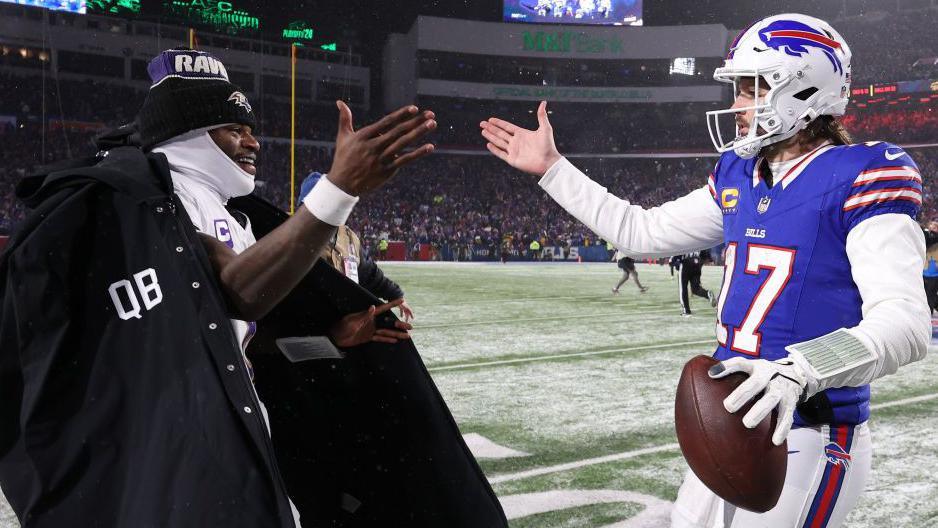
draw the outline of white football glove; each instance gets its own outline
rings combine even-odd
[[[764,395],[755,403],[743,418],[743,424],[748,428],[753,428],[778,407],[777,424],[771,440],[776,445],[781,445],[786,439],[792,425],[796,406],[807,398],[809,394],[814,392],[817,382],[811,374],[796,362],[789,358],[772,361],[761,359],[752,360],[739,357],[735,357],[713,366],[709,371],[710,378],[721,378],[736,372],[748,373],[749,378],[739,385],[723,402],[725,409],[732,414],[764,390]]]

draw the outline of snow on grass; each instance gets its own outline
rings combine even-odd
[[[874,460],[871,477],[857,506],[848,519],[848,526],[866,526],[870,527],[889,526],[904,526],[913,527],[938,526],[938,453],[934,440],[938,435],[938,402],[934,400],[901,408],[892,408],[873,414],[870,423],[874,449]],[[937,364],[933,357],[930,366]]]
[[[429,367],[456,362],[483,361],[497,358],[557,354],[595,349],[708,339],[713,339],[715,313],[702,298],[691,301],[699,315],[690,319],[680,318],[676,280],[671,280],[665,267],[639,265],[640,275],[650,292],[640,295],[633,284],[627,282],[616,297],[610,291],[621,274],[613,264],[485,265],[457,267],[449,263],[437,266],[390,266],[386,273],[401,284],[417,314],[413,339]],[[708,268],[703,282],[718,287],[719,269]],[[478,301],[478,295],[486,295],[495,302]]]
[[[651,429],[669,425],[678,375],[683,364],[695,353],[706,353],[710,347],[701,347],[696,350],[654,350],[625,355],[505,366],[497,368],[435,373],[434,378],[458,421],[475,422],[499,422],[513,424],[517,435],[529,438],[548,438],[552,441],[576,442],[588,437],[645,433]],[[491,438],[496,442],[516,448],[501,438]]]
[[[503,446],[532,454],[526,457],[479,461],[486,473],[492,476],[673,443],[673,398],[680,369],[693,354],[712,352],[712,344],[633,350],[638,346],[713,339],[714,310],[701,298],[692,298],[695,318],[680,318],[676,282],[670,278],[667,267],[639,265],[640,280],[651,289],[641,296],[630,280],[616,297],[609,292],[621,275],[614,264],[526,264],[380,263],[387,275],[401,284],[416,313],[414,340],[463,432],[479,434]],[[938,399],[874,411],[871,426],[874,443],[873,472],[867,490],[846,523],[852,528],[938,526],[938,450],[933,439],[938,437]],[[677,451],[653,454],[497,484],[494,489],[500,495],[567,489],[607,489],[639,492],[672,502],[687,466]],[[873,384],[873,404],[938,392],[938,352],[934,351],[924,360]],[[588,507],[584,510],[527,518],[543,528],[583,525],[581,520],[628,516],[630,511]],[[606,354],[436,371],[432,368],[507,359],[527,358],[626,348]],[[704,287],[719,288],[720,268],[706,267],[703,276]],[[17,527],[11,510],[0,499],[0,528]]]
[[[19,526],[19,524],[11,508],[2,495],[0,495],[0,528],[15,528]]]

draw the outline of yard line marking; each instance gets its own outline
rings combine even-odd
[[[536,318],[503,319],[484,321],[472,321],[415,326],[414,330],[446,328],[470,326],[489,325],[561,320],[591,318],[630,316],[652,315],[672,313],[676,316],[680,314],[678,311],[672,308],[663,308],[665,309],[622,312],[592,314],[564,315]],[[698,313],[705,314],[715,313],[715,309],[699,310]]]
[[[488,480],[490,483],[495,484],[525,479],[531,477],[560,472],[583,467],[615,461],[633,458],[644,455],[671,451],[679,449],[679,445],[675,443],[646,448],[610,455],[586,459],[574,462],[539,468],[508,474],[494,476]]]
[[[428,368],[428,372],[434,372],[448,370],[466,369],[489,366],[512,364],[578,357],[633,351],[646,350],[662,348],[672,348],[684,346],[707,344],[715,343],[715,339],[711,339],[672,343],[663,343],[633,347],[617,348],[602,350],[532,357],[464,364],[452,365]]]
[[[513,481],[590,466],[610,462],[629,459],[645,455],[679,450],[679,446],[676,442],[663,445],[645,448],[572,462],[495,476],[489,478],[489,482],[494,484]],[[938,399],[938,394],[930,394],[871,405],[871,410],[874,410]]]
[[[872,404],[870,407],[871,410],[875,410],[893,407],[908,404],[916,403],[938,399],[938,394],[931,394],[925,395],[876,404]]]
[[[480,299],[468,300],[460,302],[444,303],[425,303],[421,304],[422,308],[432,307],[433,308],[451,306],[459,306],[471,304],[483,304],[503,302],[520,302],[537,301],[554,300],[571,299],[578,300],[599,298],[601,294],[598,293],[593,295],[575,296],[554,296],[532,297],[519,297],[500,299]]]

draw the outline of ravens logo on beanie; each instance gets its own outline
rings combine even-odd
[[[143,150],[149,150],[154,146],[179,135],[199,128],[234,123],[255,127],[255,117],[248,99],[238,87],[230,82],[222,62],[208,53],[187,48],[175,48],[161,53],[149,63],[148,72],[153,83],[137,116],[137,121]]]

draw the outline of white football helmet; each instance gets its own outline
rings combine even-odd
[[[800,14],[782,14],[760,20],[741,33],[732,44],[723,66],[714,71],[714,80],[734,84],[734,98],[738,93],[738,80],[745,77],[756,78],[756,98],[752,106],[707,112],[707,122],[712,142],[719,153],[734,150],[741,158],[752,158],[764,147],[791,137],[820,115],[840,116],[844,114],[849,99],[851,76],[851,52],[842,36],[827,23],[817,18]],[[733,140],[725,141],[720,126],[720,116],[755,110],[746,136],[740,136],[737,124]],[[770,88],[764,97],[757,97],[762,82]]]

